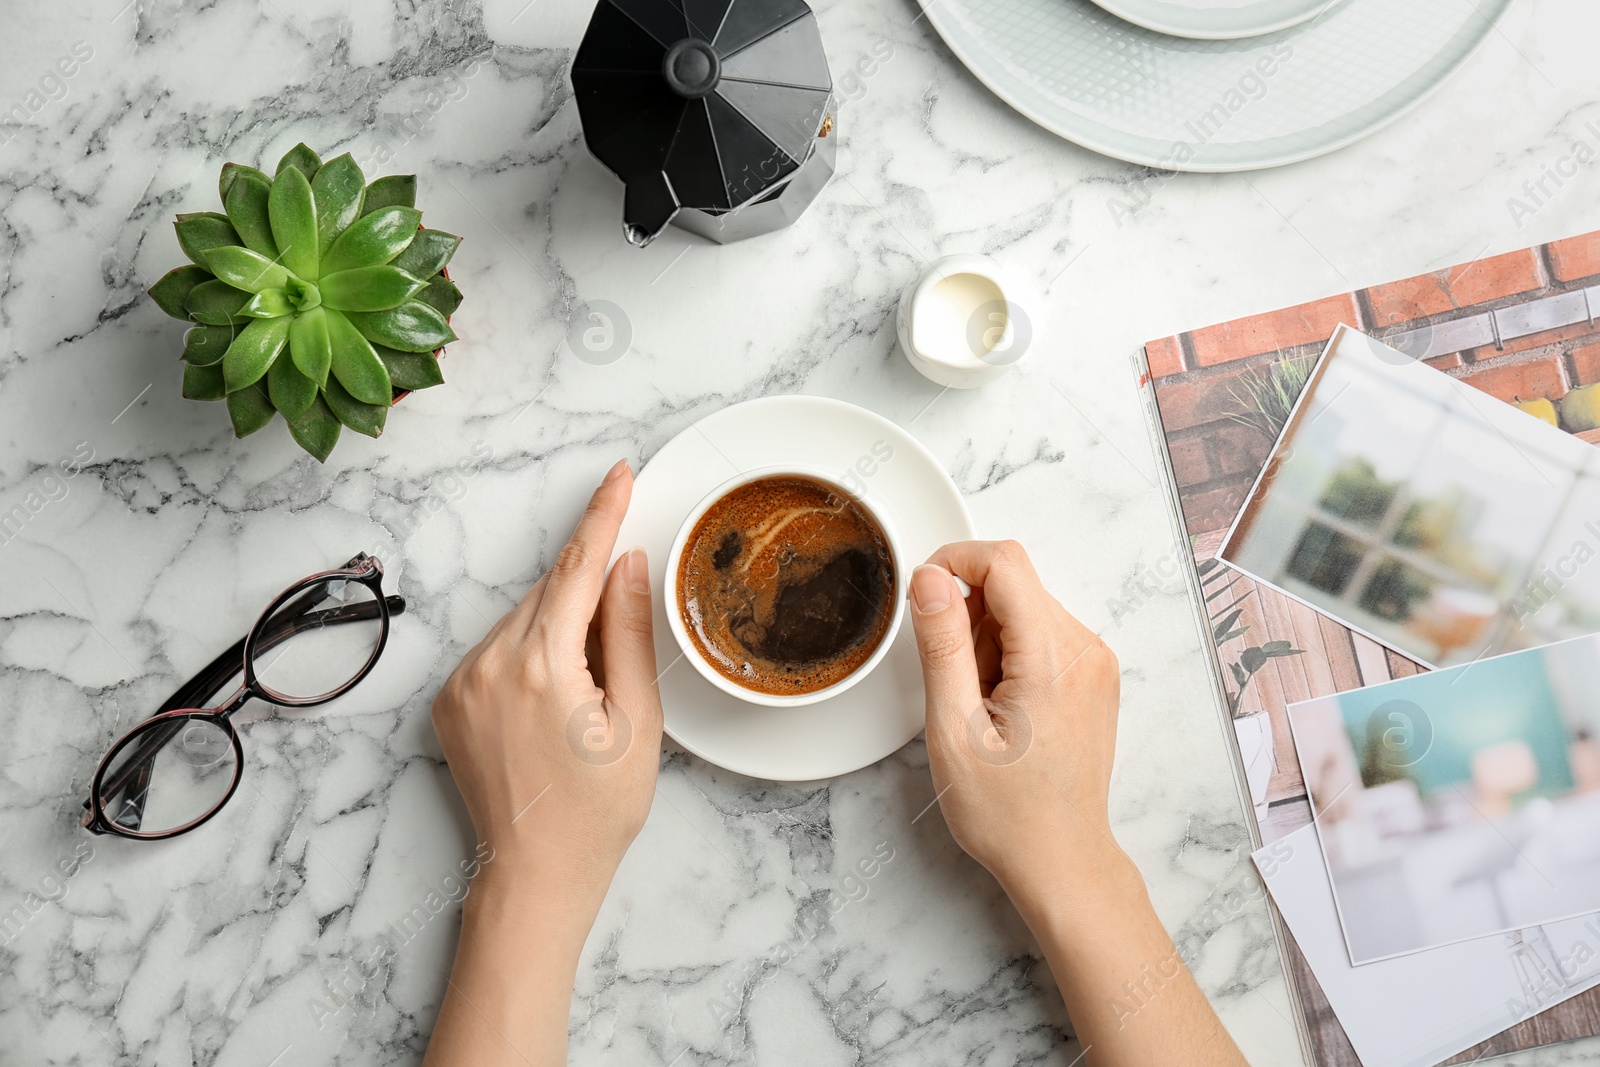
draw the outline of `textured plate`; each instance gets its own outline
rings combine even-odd
[[[923,729],[925,716],[922,675],[911,626],[903,625],[891,651],[868,676],[836,698],[790,709],[750,704],[717,689],[685,661],[668,625],[663,596],[666,558],[681,523],[703,496],[735,474],[758,467],[793,463],[863,479],[902,540],[907,559],[922,561],[941,545],[975,536],[961,493],[933,455],[898,425],[852,404],[815,396],[767,397],[732,406],[705,417],[666,444],[639,473],[615,556],[637,544],[647,549],[655,604],[654,633],[666,732],[683,747],[711,763],[753,777],[779,781],[805,781],[835,777],[872,764],[902,747]]]
[[[1094,0],[1102,8],[1128,21],[1157,32],[1195,39],[1233,39],[1260,35],[1285,29],[1305,21],[1336,4],[1340,0]]]
[[[1275,33],[1241,40],[1203,41],[1166,36],[1120,20],[1088,0],[921,0],[928,18],[963,63],[998,96],[1046,129],[1103,154],[1164,170],[1223,171],[1255,169],[1300,161],[1341,147],[1400,117],[1455,70],[1489,34],[1512,0],[1348,0],[1307,23]]]

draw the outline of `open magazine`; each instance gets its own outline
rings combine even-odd
[[[1422,559],[1416,542],[1397,554],[1393,544],[1344,531],[1344,564],[1353,574],[1390,574],[1386,583],[1352,583],[1345,617],[1364,623],[1356,630],[1278,588],[1255,580],[1217,558],[1324,352],[1341,324],[1359,331],[1591,444],[1600,444],[1600,231],[1152,341],[1144,347],[1141,380],[1180,535],[1191,554],[1195,601],[1211,648],[1218,705],[1238,756],[1236,767],[1258,847],[1277,841],[1312,823],[1312,812],[1288,715],[1288,705],[1415,675],[1429,668],[1394,649],[1402,640],[1378,641],[1384,623],[1429,596],[1429,582],[1448,584],[1448,569],[1460,557],[1444,550]],[[1600,1033],[1600,988],[1538,1012],[1446,1062],[1461,1063]],[[1360,1067],[1359,1060],[1287,929],[1279,925],[1307,1052],[1321,1067]],[[1504,621],[1506,628],[1537,610],[1551,616],[1580,609],[1578,584],[1535,580]],[[1356,466],[1338,476],[1341,493],[1371,495],[1371,472]],[[1440,499],[1427,514],[1444,523],[1462,501]],[[1430,636],[1432,649],[1449,648],[1454,631]],[[1499,622],[1474,621],[1485,634]],[[1530,990],[1529,1005],[1550,1002]]]

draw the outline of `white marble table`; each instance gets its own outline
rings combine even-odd
[[[718,248],[672,230],[643,252],[622,243],[618,185],[584,152],[565,71],[588,11],[582,0],[446,2],[96,0],[35,10],[0,37],[0,107],[24,109],[0,134],[0,513],[49,491],[0,554],[0,915],[39,901],[0,941],[0,1061],[33,1064],[386,1064],[418,1061],[444,985],[459,905],[445,898],[379,974],[350,977],[387,929],[449,889],[472,838],[427,719],[431,697],[458,656],[548,563],[594,481],[619,454],[642,463],[691,420],[743,399],[789,391],[846,398],[906,425],[948,465],[985,535],[1023,539],[1056,595],[1107,636],[1124,664],[1124,707],[1113,806],[1118,835],[1145,871],[1159,910],[1252,1063],[1301,1061],[1184,589],[1157,575],[1174,544],[1127,357],[1142,339],[1600,227],[1594,163],[1518,224],[1506,201],[1582,142],[1599,148],[1592,0],[1529,0],[1434,100],[1393,127],[1329,158],[1266,173],[1167,180],[1120,225],[1111,209],[1146,173],[1057,140],[1009,112],[954,61],[909,0],[828,0],[818,11],[835,72],[872,60],[842,112],[840,174],[798,226],[748,245]],[[1036,949],[990,879],[959,852],[935,811],[920,741],[876,766],[827,784],[772,787],[721,771],[668,746],[658,800],[592,935],[572,1014],[572,1059],[580,1064],[1071,1064],[1080,1053]],[[383,172],[417,172],[428,221],[467,238],[452,268],[466,294],[443,387],[405,400],[382,441],[349,438],[319,467],[281,429],[235,442],[220,407],[179,399],[178,328],[141,291],[179,260],[171,215],[211,207],[221,161],[270,162],[300,138]],[[49,875],[81,840],[76,809],[102,747],[235,636],[283,583],[364,548],[389,551],[410,606],[380,671],[353,695],[317,713],[267,718],[248,727],[249,782],[222,818],[184,841],[153,847],[95,838],[93,856],[65,883]],[[892,311],[899,292],[930,257],[969,250],[990,253],[1039,286],[1044,340],[1025,369],[980,393],[939,394],[895,352]],[[574,306],[611,300],[631,323],[631,352],[609,367],[579,362],[562,342]],[[895,857],[813,936],[818,899],[881,841]],[[91,448],[82,474],[49,490],[46,467]],[[1517,1057],[1544,1066],[1596,1056],[1593,1043]],[[67,79],[49,75],[79,41],[90,53]]]

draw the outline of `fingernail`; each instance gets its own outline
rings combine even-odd
[[[648,564],[645,550],[641,547],[636,547],[629,550],[622,559],[624,581],[627,589],[634,594],[649,595],[649,579]]]
[[[629,465],[626,459],[620,459],[608,472],[603,480],[602,484],[609,484],[621,477],[624,472],[629,470]]]
[[[948,608],[951,602],[951,575],[938,565],[925,564],[914,570],[910,585],[913,604],[920,614],[931,614],[941,612]]]

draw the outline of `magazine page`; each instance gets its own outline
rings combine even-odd
[[[1298,600],[1250,579],[1216,557],[1324,349],[1343,323],[1593,445],[1600,436],[1600,231],[1152,341],[1144,351],[1156,428],[1187,550],[1192,554],[1203,619],[1212,645],[1215,678],[1261,843],[1269,844],[1311,823],[1311,812],[1287,713],[1289,704],[1415,675],[1428,668]],[[1600,991],[1590,991],[1527,1020],[1450,1060],[1459,1063],[1600,1032]],[[1359,1067],[1359,1062],[1299,952],[1290,944],[1288,955],[1313,1052],[1324,1067]]]

